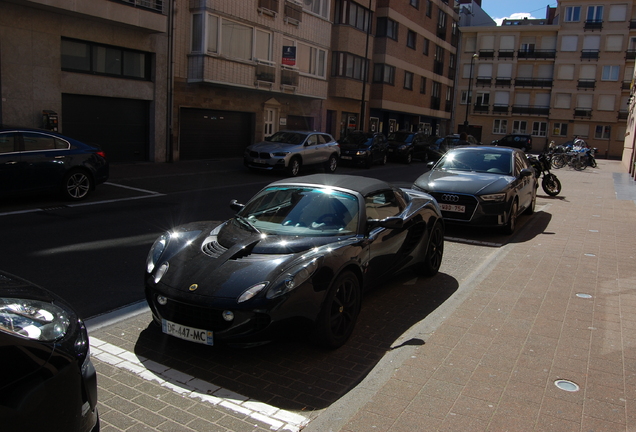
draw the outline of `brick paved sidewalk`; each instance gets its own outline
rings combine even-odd
[[[372,375],[359,386],[365,391],[352,392],[339,401],[342,408],[349,404],[359,405],[346,416],[335,416],[325,412],[307,426],[306,431],[462,431],[636,431],[636,244],[636,187],[617,161],[599,161],[599,168],[580,172],[564,169],[554,171],[563,184],[562,194],[555,198],[540,195],[540,203],[545,204],[524,229],[505,246],[493,264],[470,286],[461,286],[457,294],[467,296],[433,333],[423,324],[410,335],[425,340],[425,345],[413,348],[411,356],[398,365],[379,364],[376,369],[391,367],[390,373],[383,381]],[[554,383],[560,379],[574,382],[580,390],[572,392],[559,389]]]

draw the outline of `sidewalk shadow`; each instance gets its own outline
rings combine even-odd
[[[365,378],[387,351],[403,347],[392,347],[398,337],[441,305],[458,289],[458,281],[446,274],[440,273],[431,278],[419,278],[409,270],[393,278],[391,282],[372,290],[365,295],[362,309],[353,335],[343,347],[332,351],[324,350],[313,345],[307,333],[298,328],[282,339],[265,345],[242,349],[221,345],[211,347],[184,341],[162,334],[158,326],[151,323],[141,331],[135,347],[135,354],[235,393],[241,396],[288,410],[311,411],[328,407],[352,389]],[[402,345],[424,344],[414,340]],[[174,380],[169,380],[175,385],[185,386]]]

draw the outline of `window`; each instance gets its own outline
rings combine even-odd
[[[537,136],[544,137],[547,135],[547,123],[545,122],[533,122],[532,133],[533,136]]]
[[[522,134],[527,133],[527,123],[526,121],[518,120],[514,120],[513,123],[513,128],[512,133],[520,133]]]
[[[605,94],[607,95],[599,95],[598,98],[598,102],[597,109],[600,111],[614,111],[617,109],[615,108],[616,96],[614,95],[609,95]]]
[[[609,140],[610,139],[611,131],[611,126],[609,126],[597,125],[595,129],[595,138],[598,139],[605,139]]]
[[[438,45],[436,45],[435,48],[435,61],[442,63],[444,62],[445,52],[444,48]]]
[[[627,4],[613,4],[615,5],[610,5],[608,21],[625,21],[627,16]]]
[[[321,49],[302,43],[297,43],[297,65],[300,72],[311,75],[323,78],[325,77],[326,59],[326,50]]]
[[[507,132],[507,120],[503,119],[495,119],[493,123],[493,134],[506,134]]]
[[[577,50],[578,40],[578,36],[574,35],[567,35],[562,37],[561,42],[561,51],[575,51]]]
[[[368,66],[368,60],[366,60],[362,57],[349,53],[343,52],[333,52],[332,71],[332,76],[338,76],[352,78],[358,80],[366,80],[366,73]]]
[[[436,98],[439,98],[441,95],[441,83],[434,81],[433,80],[432,92],[432,96]]]
[[[275,128],[276,122],[276,110],[272,108],[265,108],[264,113],[264,136],[271,136],[275,132],[276,132]]]
[[[80,72],[98,75],[114,76],[133,79],[150,80],[150,54],[124,48],[68,39],[61,39],[61,66],[64,71]]]
[[[579,22],[580,20],[581,7],[579,6],[573,6],[569,7],[565,8],[564,22]]]
[[[303,9],[305,10],[321,16],[325,18],[329,18],[329,12],[328,8],[329,4],[329,0],[313,0],[310,2],[303,2]]]
[[[417,9],[419,9],[419,0],[410,0],[410,5]]]
[[[24,147],[24,151],[39,151],[50,150],[69,149],[69,143],[63,140],[50,135],[32,132],[23,132],[22,135]]]
[[[594,22],[602,22],[603,18],[603,6],[588,6],[587,13],[587,21]]]
[[[432,16],[433,2],[432,0],[424,0],[427,2],[426,7],[426,16],[430,18]]]
[[[376,34],[377,37],[388,37],[397,41],[398,37],[398,23],[386,17],[380,17],[377,19]]]
[[[610,65],[606,66],[603,66],[601,81],[618,81],[619,74],[620,70],[620,66],[616,65]]]
[[[423,46],[424,44],[423,50],[423,54],[427,56],[429,55],[429,50],[430,42],[429,40],[425,38],[424,41]]]
[[[420,88],[420,93],[422,94],[426,94],[426,89],[427,81],[426,77],[421,77]]]
[[[605,47],[606,51],[611,51],[615,52],[622,51],[623,47],[623,35],[607,35],[606,38],[606,42]]]
[[[411,72],[405,71],[404,80],[404,88],[408,90],[412,90],[413,88],[413,84],[414,74]]]
[[[552,134],[555,136],[568,136],[568,123],[556,122],[553,125],[553,129]]]
[[[565,109],[569,109],[571,106],[571,94],[567,93],[557,93],[555,97],[555,108]]]
[[[335,24],[339,24],[350,25],[358,29],[366,32],[369,28],[371,17],[371,12],[367,9],[354,2],[345,0],[337,0],[336,3],[335,16],[334,20]]]
[[[561,80],[572,80],[574,79],[574,75],[575,67],[573,64],[562,64],[564,65],[559,65],[559,67],[557,73],[557,78]]]
[[[460,104],[469,104],[471,99],[469,94],[468,91],[463,90],[462,92],[461,90],[460,100]],[[472,92],[471,93],[472,95]]]
[[[390,65],[382,64],[374,64],[374,72],[373,81],[377,83],[384,83],[394,85],[395,73],[395,67]]]
[[[231,58],[246,60],[252,60],[253,38],[253,28],[242,24],[228,20],[223,19],[221,25],[221,53]],[[213,29],[208,29],[208,31],[213,31]]]
[[[411,30],[407,30],[407,41],[406,43],[409,48],[415,49],[416,47],[417,33]]]

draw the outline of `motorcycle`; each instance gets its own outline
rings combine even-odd
[[[549,159],[543,152],[536,157],[532,155],[528,155],[529,160],[536,173],[537,180],[542,177],[541,185],[545,193],[550,196],[555,196],[559,194],[561,190],[561,184],[556,175],[550,172],[551,161]]]

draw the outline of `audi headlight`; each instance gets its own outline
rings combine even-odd
[[[0,330],[11,334],[30,339],[47,342],[52,342],[64,337],[70,325],[70,315],[66,310],[59,306],[52,303],[33,300],[10,298],[0,298]]]
[[[500,202],[504,201],[506,197],[506,193],[500,193],[496,194],[493,194],[483,195],[480,197],[483,201],[496,202]]]
[[[357,157],[358,156],[362,156],[367,155],[368,152],[365,150],[360,150],[356,152]]]
[[[319,256],[308,261],[306,261],[291,268],[291,269],[278,279],[278,283],[274,284],[269,290],[266,295],[267,299],[271,299],[282,295],[293,290],[309,279],[312,276],[319,266]]]

